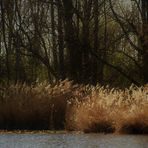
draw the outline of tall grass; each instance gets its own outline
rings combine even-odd
[[[111,89],[108,87],[95,86],[73,85],[72,82],[65,80],[58,84],[53,86],[49,85],[45,83],[30,86],[17,84],[1,89],[0,108],[0,129],[7,129],[11,130],[16,129],[27,129],[31,130],[52,129],[64,129],[77,131],[90,132],[99,132],[110,133],[110,132],[134,134],[148,134],[148,86],[142,87],[136,87],[132,86],[128,89],[123,90],[117,89]]]
[[[69,112],[67,119],[67,127],[72,130],[80,130],[86,132],[114,132],[118,133],[139,134],[144,134],[148,133],[148,87],[143,87],[137,88],[133,86],[132,86],[128,89],[123,90],[111,89],[97,86],[95,87],[89,87],[89,90],[91,90],[89,95],[85,96],[82,101],[74,101],[71,108],[71,112]]]
[[[45,129],[64,129],[65,119],[66,105],[67,99],[71,97],[71,91],[74,89],[70,82],[64,81],[60,83],[60,84],[52,86],[45,83],[38,84],[34,86],[28,86],[25,84],[21,85],[19,84],[8,86],[9,87],[3,89],[3,91],[1,95],[0,104],[0,128],[3,129],[24,129],[33,130],[38,129],[36,130]]]

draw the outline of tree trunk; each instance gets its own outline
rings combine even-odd
[[[82,33],[83,41],[82,45],[83,51],[83,77],[84,81],[88,82],[90,78],[91,74],[90,67],[90,60],[89,51],[90,49],[89,36],[90,33],[89,28],[90,17],[91,13],[90,14],[91,9],[91,5],[89,5],[89,1],[87,1],[85,0],[84,3],[84,8],[83,23],[83,29],[82,27],[83,31],[82,29],[83,33],[82,31],[83,35]]]
[[[15,45],[15,57],[16,55],[15,64],[15,72],[16,70],[15,79],[15,83],[18,83],[16,82],[20,81],[20,61],[21,59],[20,54],[20,50],[19,41],[17,33],[16,32]]]
[[[99,34],[98,36],[99,30],[99,17],[98,4],[98,0],[94,0],[93,4],[94,6],[94,53],[98,54],[97,53],[99,48]],[[95,84],[96,84],[96,83],[98,79],[98,64],[99,64],[97,59],[93,57],[92,62],[92,83]]]
[[[51,22],[52,36],[52,48],[53,58],[53,62],[54,66],[53,66],[56,72],[57,70],[58,63],[57,58],[57,54],[56,45],[56,41],[55,26],[55,18],[54,14],[55,16],[54,12],[55,14],[54,9],[53,0],[51,2]]]
[[[6,33],[5,18],[5,14],[4,3],[3,2],[5,1],[1,1],[0,3],[1,9],[1,13],[2,27],[2,31],[4,44],[6,52],[6,62],[7,76],[7,82],[9,85],[10,77],[10,70],[9,55],[9,50],[6,39]]]
[[[69,65],[68,67],[69,71],[69,75],[70,79],[72,79],[76,81],[79,81],[80,79],[81,62],[81,50],[79,41],[76,35],[76,31],[73,25],[73,5],[72,0],[63,0],[64,9],[65,21],[65,38],[67,45],[69,61]]]
[[[146,0],[142,0],[142,13],[143,29],[143,33],[142,48],[143,46],[142,58],[143,66],[142,64],[143,68],[143,78],[144,84],[147,84],[148,82],[148,1]]]
[[[61,2],[62,1],[59,1],[58,10],[58,43],[59,57],[59,71],[60,77],[61,79],[65,79],[66,78],[65,75],[64,60],[64,41],[63,26],[63,11],[61,7],[62,7]]]

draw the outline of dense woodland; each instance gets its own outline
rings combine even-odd
[[[29,84],[48,80],[51,84],[67,78],[77,83],[94,84],[99,83],[103,85],[109,84],[112,86],[120,86],[124,87],[131,84],[142,85],[148,83],[148,0],[0,0],[0,84],[23,83],[25,82]]]

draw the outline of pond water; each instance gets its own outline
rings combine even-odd
[[[0,148],[148,148],[148,135],[143,136],[125,135],[110,135],[90,134],[0,134]]]

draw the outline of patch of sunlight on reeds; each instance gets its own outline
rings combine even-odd
[[[91,90],[89,94],[88,95],[83,97],[83,101],[81,100],[74,100],[72,104],[70,101],[70,110],[67,115],[67,125],[66,125],[68,129],[73,130],[78,130],[86,132],[98,132],[109,133],[111,132],[133,134],[148,134],[148,86],[137,88],[133,86],[132,86],[128,89],[123,90],[111,89],[97,86],[95,87],[90,86],[89,89]]]
[[[74,85],[71,81],[65,80],[55,85],[50,85],[46,82],[35,85],[29,86],[25,84],[21,84],[11,85],[7,87],[1,89],[0,94],[0,129],[13,130],[17,129],[34,130],[40,130],[53,129],[57,130],[62,129],[87,132],[116,133],[141,134],[148,134],[148,86],[142,87],[138,87],[132,86],[128,89],[122,90],[114,88],[110,89],[109,87],[102,87],[98,85],[94,87],[89,85]]]

